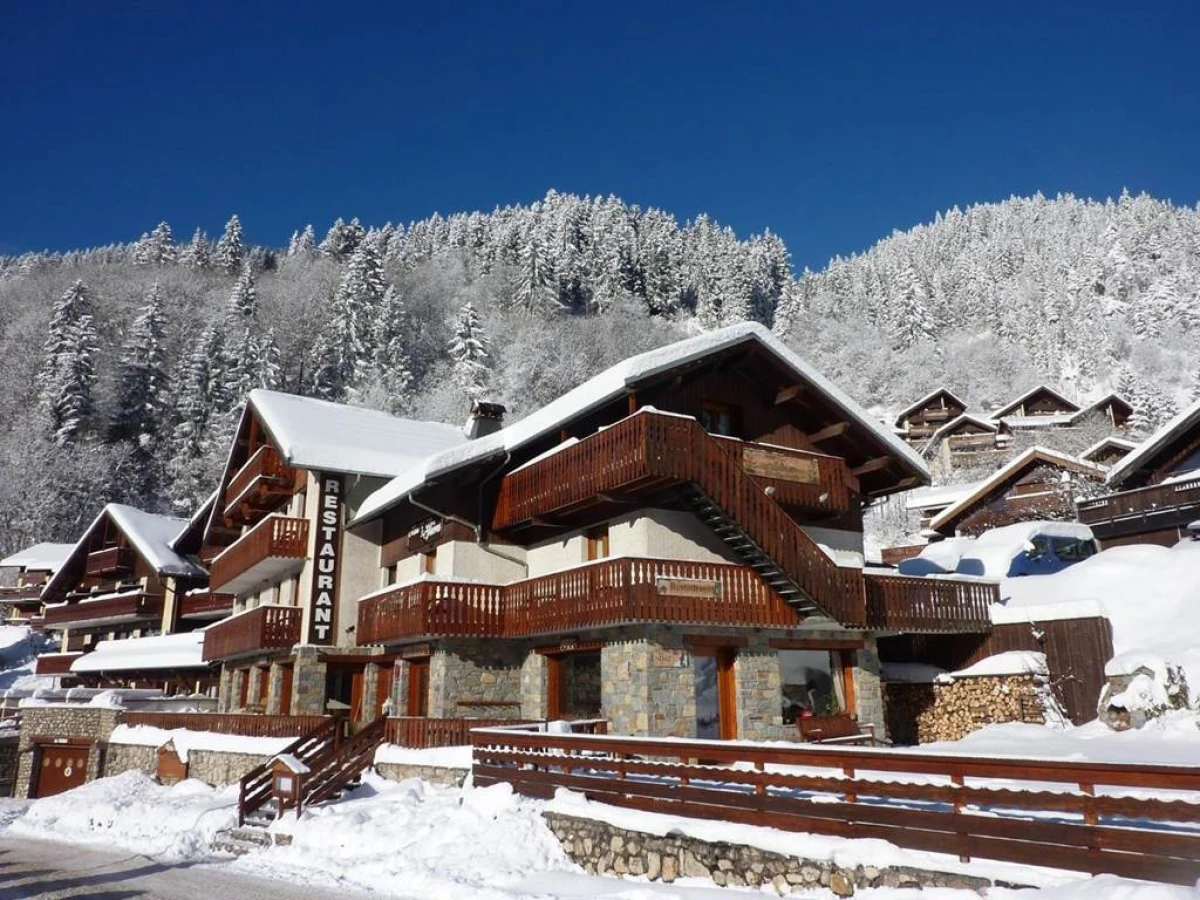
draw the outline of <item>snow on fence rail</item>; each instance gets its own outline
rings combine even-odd
[[[551,798],[559,787],[576,791],[600,803],[646,811],[853,838],[877,838],[910,849],[997,860],[1191,885],[1200,877],[1200,767],[1092,763],[1050,759],[938,755],[852,748],[785,747],[776,745],[592,735],[531,733],[513,729],[472,730],[474,784],[484,786],[505,781],[527,797]],[[1149,798],[1146,791],[1169,793]]]
[[[148,712],[124,712],[120,723],[132,726],[143,725],[167,730],[182,729],[252,737],[293,737],[307,733],[325,722],[329,717],[314,715],[290,716],[228,713]]]

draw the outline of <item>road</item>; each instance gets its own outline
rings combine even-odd
[[[259,879],[233,872],[219,863],[171,865],[140,855],[67,844],[14,838],[0,835],[0,900],[59,900],[64,897],[79,900],[245,900],[355,900],[377,896],[353,891],[343,887],[322,889],[289,882]]]

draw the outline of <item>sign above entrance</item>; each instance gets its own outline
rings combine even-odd
[[[687,579],[657,578],[656,583],[657,593],[661,595],[688,597],[707,599],[720,599],[722,595],[722,584],[718,581]]]
[[[318,504],[316,537],[310,606],[310,623],[307,643],[315,645],[329,645],[335,642],[334,625],[336,618],[337,584],[343,503],[343,476],[323,473],[318,476]]]
[[[742,461],[744,470],[748,475],[796,483],[811,484],[820,484],[818,463],[815,459],[796,456],[792,454],[750,447],[744,447]]]

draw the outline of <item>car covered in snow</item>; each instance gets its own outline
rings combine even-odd
[[[960,574],[1001,578],[1053,574],[1091,557],[1100,551],[1089,526],[1053,521],[1034,521],[1011,525],[989,531],[976,538],[968,537],[951,538],[928,545],[919,556],[899,563],[900,574],[917,575]]]

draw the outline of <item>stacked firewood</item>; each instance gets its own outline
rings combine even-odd
[[[1044,684],[1036,675],[1015,675],[962,678],[935,683],[895,683],[887,685],[887,718],[889,735],[895,744],[931,743],[935,741],[956,740],[989,724],[1005,722],[1023,722],[1043,725],[1045,721]]]

